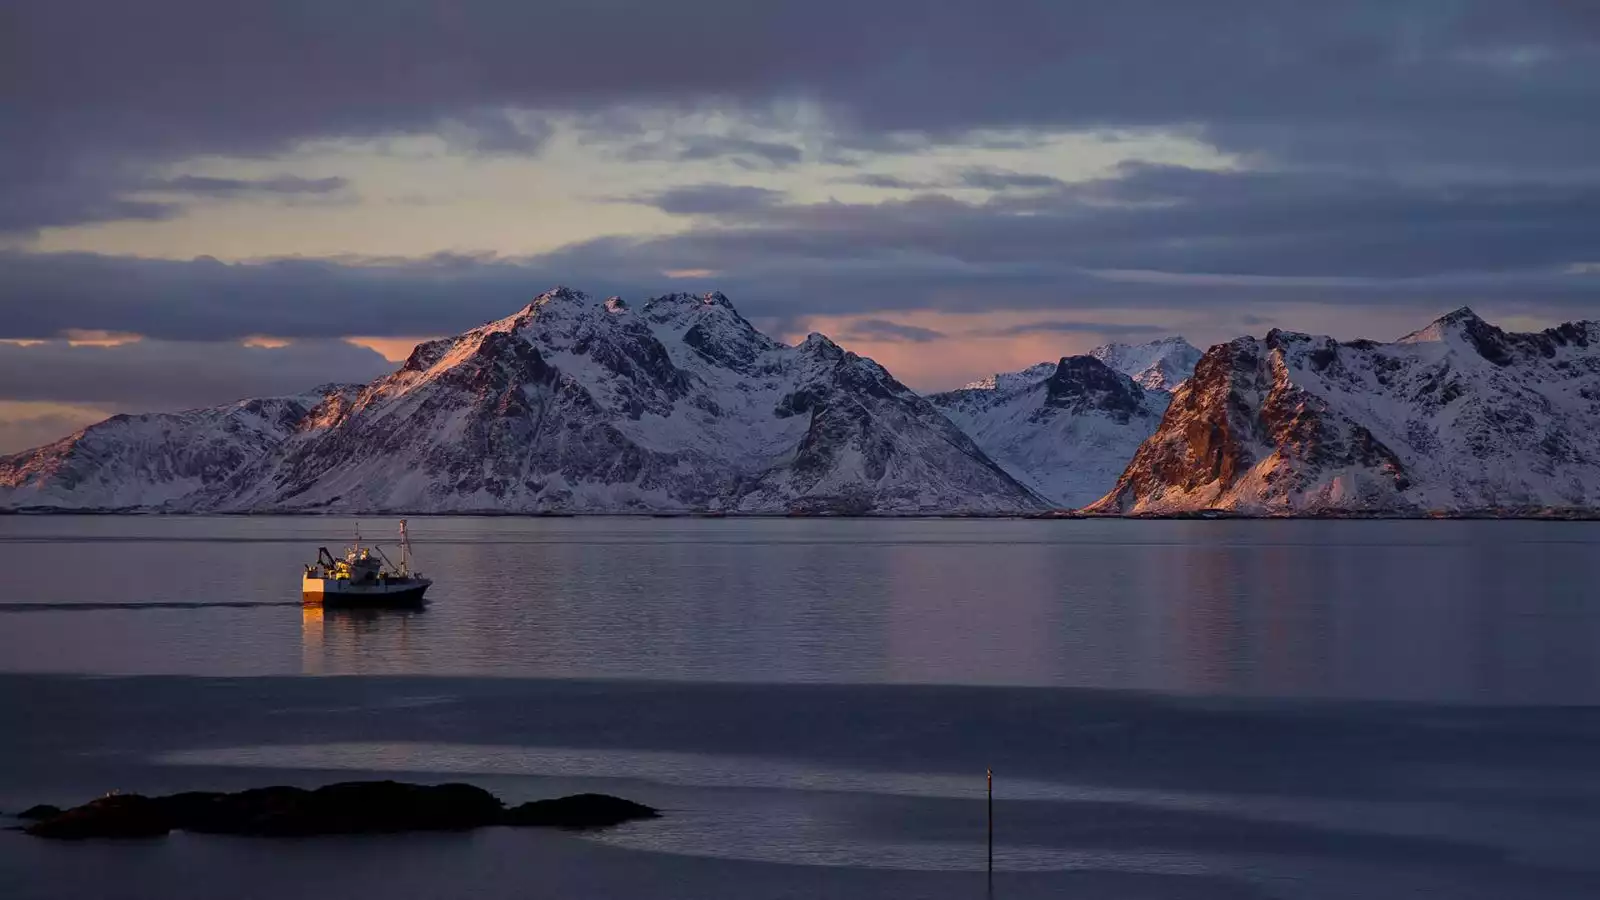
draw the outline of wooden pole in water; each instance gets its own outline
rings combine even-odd
[[[993,806],[993,778],[992,769],[986,769],[987,789],[988,848],[988,873],[991,883],[994,863],[994,829]]]

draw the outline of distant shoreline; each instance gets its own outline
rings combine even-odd
[[[975,519],[1012,520],[1057,520],[1268,521],[1296,520],[1311,521],[1350,520],[1404,521],[1425,520],[1585,521],[1600,521],[1600,508],[1505,509],[1407,512],[1393,511],[1374,512],[1348,511],[1296,514],[1251,514],[1220,510],[1186,512],[1122,514],[1057,510],[1029,513],[975,512],[908,512],[904,513],[780,512],[769,513],[678,511],[561,512],[364,510],[354,511],[283,510],[232,511],[182,511],[134,508],[65,509],[52,507],[0,508],[0,516],[92,516],[211,517],[243,518],[262,517],[344,518],[395,517],[517,518],[744,519],[831,519],[878,520]]]

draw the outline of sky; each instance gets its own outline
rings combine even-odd
[[[555,284],[636,301],[672,291],[724,291],[757,326],[788,342],[819,330],[928,391],[1104,344],[1181,334],[1201,346],[1272,328],[1391,340],[1462,304],[1511,329],[1600,316],[1600,7],[1588,0],[941,0],[283,0],[237,5],[198,0],[8,0],[0,23],[0,453],[39,444],[115,412],[179,409],[380,376],[418,342],[507,315]]]

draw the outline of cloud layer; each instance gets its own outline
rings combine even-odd
[[[0,228],[16,230],[158,213],[123,196],[145,167],[206,154],[259,156],[313,138],[455,131],[486,152],[537,152],[547,131],[506,111],[596,113],[597,136],[625,141],[643,156],[690,159],[729,155],[753,166],[791,166],[799,153],[782,143],[738,135],[651,141],[629,128],[627,110],[717,107],[760,121],[783,119],[796,104],[818,109],[840,147],[880,150],[960,137],[977,129],[1188,128],[1229,150],[1284,164],[1405,171],[1446,167],[1488,173],[1535,170],[1592,177],[1600,124],[1600,11],[1568,0],[1340,3],[1155,0],[960,0],[932,5],[916,0],[778,0],[755,4],[731,0],[560,0],[531,4],[511,0],[280,2],[226,15],[210,0],[19,0],[8,5],[0,40],[0,96],[9,111],[0,127]]]
[[[635,298],[682,289],[725,289],[745,313],[787,333],[821,321],[912,366],[965,340],[1045,351],[1060,341],[1173,332],[1179,322],[1277,325],[1277,310],[1323,304],[1353,331],[1471,303],[1492,315],[1548,319],[1595,317],[1600,302],[1600,6],[1568,0],[1407,1],[1100,0],[673,0],[348,0],[292,0],[226,11],[210,0],[12,0],[0,15],[0,259],[0,339],[52,340],[84,328],[148,336],[118,348],[0,346],[0,400],[173,406],[300,389],[316,381],[376,374],[374,358],[335,339],[450,334],[503,315],[557,282]],[[438,218],[439,254],[417,258],[238,259],[261,230],[249,203],[308,215],[370,203],[359,166],[297,168],[318,146],[370,142],[368,164],[415,137],[446,171],[548,156],[566,140],[631,177],[583,184],[596,208],[651,224],[497,258],[454,245],[450,203],[449,177],[427,181],[426,202],[405,214]],[[28,252],[41,232],[94,236],[116,221],[203,232],[186,214],[232,205],[232,261]],[[1097,176],[1035,152],[1038,167],[960,158],[962,150],[1041,147],[1090,134],[1199,145],[1221,162],[1162,165],[1129,161]],[[235,342],[262,334],[297,342],[243,353]],[[183,367],[218,373],[197,384]]]
[[[109,346],[73,346],[63,341],[34,345],[0,344],[0,384],[5,385],[6,400],[36,403],[79,404],[111,409],[162,410],[203,407],[247,398],[298,394],[325,382],[364,383],[394,368],[374,351],[335,340],[304,340],[279,347],[245,346],[224,343],[145,340]]]

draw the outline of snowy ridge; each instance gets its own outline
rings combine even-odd
[[[1390,344],[1275,331],[1214,346],[1188,371],[1191,346],[1177,338],[1134,347],[1112,345],[924,399],[876,364],[815,333],[789,347],[758,332],[722,294],[660,296],[637,307],[558,287],[511,315],[456,336],[420,344],[396,371],[373,382],[169,414],[117,415],[49,445],[0,459],[0,508],[164,511],[501,512],[1018,513],[1064,505],[1106,514],[1183,514],[1217,509],[1247,515],[1485,513],[1600,508],[1600,323],[1580,322],[1529,334],[1507,333],[1462,308]]]
[[[405,511],[609,512],[703,510],[822,513],[1015,512],[1042,508],[1043,501],[1003,471],[930,404],[873,362],[843,350],[819,334],[791,348],[760,334],[722,294],[663,296],[635,310],[616,297],[599,302],[578,291],[557,287],[510,316],[450,338],[420,344],[397,371],[363,387],[274,403],[254,426],[238,420],[245,405],[157,419],[166,424],[129,431],[113,419],[57,444],[0,461],[0,503],[10,506],[142,507],[176,511],[305,510],[348,512]],[[199,459],[184,448],[219,430],[229,437]]]
[[[970,387],[932,396],[933,402],[1006,470],[1057,506],[1076,508],[1098,499],[1110,489],[1140,443],[1155,431],[1167,402],[1165,393],[1144,390],[1128,375],[1113,370],[1093,355],[1064,357],[1041,378],[1028,383],[1017,373],[986,380]]]
[[[1595,506],[1600,500],[1600,324],[1585,321],[1530,334],[1505,333],[1464,307],[1393,343],[1349,342],[1273,330],[1264,339],[1240,338],[1207,351],[1191,379],[1177,392],[1158,432],[1141,447],[1112,491],[1092,508],[1099,512],[1169,513],[1216,509],[1249,514],[1408,513]]]
[[[1056,370],[1058,362],[1042,362],[1022,370],[1008,373],[997,373],[980,380],[969,383],[958,390],[977,391],[998,391],[1004,393],[1010,393],[1020,390],[1030,389],[1052,375]]]
[[[1170,398],[1168,391],[1188,378],[1202,353],[1179,336],[1136,345],[1112,343],[1096,347],[1087,354],[1039,364],[1020,371],[993,375],[957,390],[934,395],[930,398],[988,454],[1010,473],[1059,507],[1077,508],[1096,500],[1110,490],[1139,445],[1154,432]],[[1068,396],[1080,396],[1078,401],[1066,402]],[[1092,394],[1094,403],[1081,399]]]
[[[1112,369],[1127,375],[1146,390],[1172,392],[1191,375],[1203,352],[1181,337],[1173,336],[1141,344],[1108,343],[1088,352]]]
[[[157,507],[184,499],[264,458],[295,434],[326,427],[311,416],[315,410],[345,402],[358,388],[330,384],[298,396],[248,400],[222,406],[173,413],[113,416],[47,446],[0,459],[0,506],[78,509]]]

